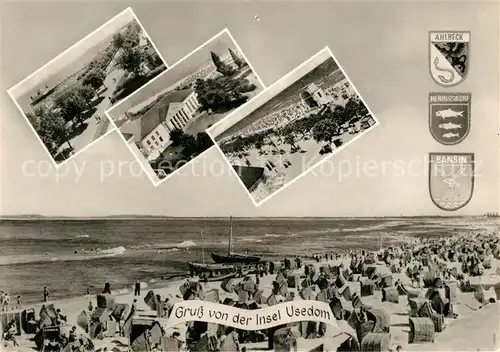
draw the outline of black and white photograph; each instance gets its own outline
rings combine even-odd
[[[210,128],[207,132],[214,140],[236,173],[255,204],[260,204],[285,188],[310,169],[346,146],[377,125],[377,121],[334,57],[329,48],[325,48],[281,79],[272,85],[251,102]]]
[[[110,107],[129,95],[166,69],[167,65],[130,7],[119,14],[29,76],[11,88],[8,92],[22,114],[26,119],[40,141],[58,166],[83,150],[114,128],[104,113]]]
[[[205,130],[225,117],[232,111],[250,101],[263,90],[264,85],[248,61],[228,30],[224,29],[171,67],[147,85],[107,112],[120,131],[125,141],[153,183],[157,186],[169,175],[186,165],[214,145]]]
[[[1,76],[3,94],[0,106],[0,352],[486,352],[500,349],[500,125],[499,4],[494,2],[360,1],[53,1],[12,0],[1,3]],[[56,56],[55,60],[18,85],[19,81]]]

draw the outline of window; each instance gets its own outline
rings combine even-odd
[[[163,138],[161,136],[157,137],[159,138],[160,142],[163,142]]]
[[[158,131],[155,131],[155,133],[157,136],[161,136],[160,135]]]
[[[147,145],[151,146],[151,142],[148,140],[146,141]]]
[[[154,142],[155,139],[155,136],[153,136],[155,135],[151,136],[151,138]]]

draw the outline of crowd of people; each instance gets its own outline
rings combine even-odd
[[[15,305],[13,305],[11,301],[11,297],[7,292],[1,291],[0,296],[0,302],[1,310],[2,312],[6,312],[15,309],[21,309],[23,302],[21,295],[17,295],[15,303]]]
[[[270,129],[278,128],[288,123],[306,116],[309,110],[309,109],[304,102],[300,101],[300,102],[290,105],[280,110],[272,112],[272,113],[258,120],[252,124],[248,126],[241,131],[241,135],[244,136],[250,135]]]

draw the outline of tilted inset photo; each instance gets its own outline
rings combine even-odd
[[[115,128],[103,112],[135,91],[167,68],[166,63],[132,10],[128,8],[91,33],[32,74],[8,90],[9,95],[28,122],[56,165],[60,165]]]
[[[264,85],[247,60],[228,30],[224,29],[205,43],[176,63],[150,83],[115,107],[106,112],[117,126],[130,149],[142,166],[153,183],[157,185],[169,175],[183,167],[213,145],[205,130],[254,97],[264,89]]]
[[[269,87],[261,94],[246,105],[206,131],[225,156],[255,204],[258,205],[290,184],[306,172],[372,128],[378,123],[328,48],[325,48],[314,56]]]

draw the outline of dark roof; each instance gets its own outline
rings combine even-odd
[[[122,133],[123,136],[127,142],[134,137],[134,135],[130,133]]]
[[[140,121],[140,140],[141,140],[155,129],[158,125],[162,123],[168,111],[169,105],[172,103],[179,103],[185,100],[193,91],[192,89],[185,89],[183,90],[175,90],[168,93],[157,103],[150,109],[139,119]]]
[[[260,167],[235,166],[232,167],[236,172],[248,190],[252,190],[253,187],[262,179],[264,172],[264,168]]]

